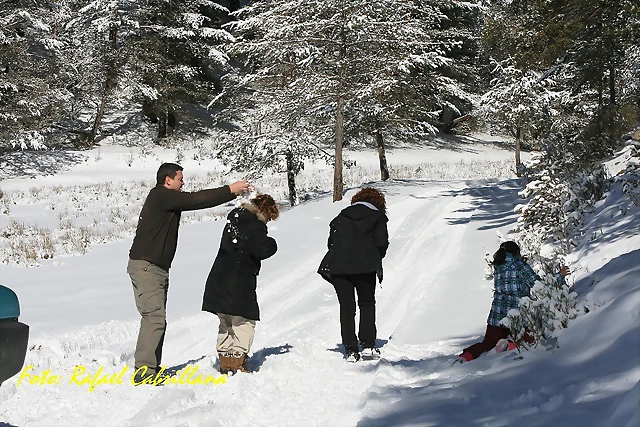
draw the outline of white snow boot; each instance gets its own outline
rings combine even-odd
[[[364,348],[361,354],[363,359],[368,359],[372,360],[379,359],[381,354],[379,349],[377,348]]]
[[[359,352],[348,352],[346,355],[345,360],[350,363],[355,363],[359,361],[361,357]]]

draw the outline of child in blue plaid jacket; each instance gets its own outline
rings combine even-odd
[[[466,348],[459,357],[460,362],[469,361],[494,348],[498,351],[516,348],[517,344],[506,340],[509,335],[509,329],[501,325],[500,321],[506,317],[509,310],[518,308],[520,299],[526,296],[530,296],[530,291],[536,281],[541,280],[521,255],[519,246],[513,240],[502,243],[494,255],[492,264],[494,269],[494,296],[490,312],[487,321],[487,328],[483,341]],[[564,277],[570,273],[565,265],[557,276],[557,280],[564,281]],[[531,338],[525,333],[523,340],[531,343]]]

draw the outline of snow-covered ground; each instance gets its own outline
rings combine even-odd
[[[0,426],[370,426],[407,425],[442,426],[636,426],[640,420],[640,237],[640,213],[616,187],[587,219],[583,243],[568,257],[580,302],[591,309],[560,333],[555,351],[532,350],[515,359],[517,353],[487,354],[474,362],[451,366],[461,349],[482,337],[491,300],[492,283],[484,279],[484,255],[497,249],[497,232],[506,233],[514,226],[519,181],[494,172],[495,162],[510,162],[512,152],[487,144],[454,151],[400,150],[389,152],[390,163],[408,166],[438,164],[444,178],[407,178],[372,184],[388,194],[390,246],[385,262],[385,281],[377,290],[378,341],[384,356],[379,362],[345,363],[341,352],[337,300],[332,289],[315,271],[325,251],[329,221],[344,207],[357,188],[351,188],[342,202],[332,204],[330,196],[319,196],[283,212],[279,220],[269,224],[269,233],[278,241],[279,253],[263,263],[258,289],[262,318],[257,327],[250,365],[254,372],[230,377],[223,385],[171,384],[161,387],[131,386],[133,355],[139,320],[125,267],[132,236],[93,247],[84,255],[55,257],[31,268],[11,264],[0,266],[0,281],[19,293],[23,321],[31,326],[30,349],[24,366],[32,365],[31,375],[57,375],[58,383],[37,385],[15,376],[0,387]],[[198,373],[216,376],[215,343],[218,319],[200,309],[205,280],[218,248],[223,221],[206,220],[181,226],[178,252],[172,269],[168,305],[168,327],[163,359],[166,367],[198,369]],[[11,196],[12,192],[39,193],[28,188],[34,185],[50,186],[117,181],[152,180],[159,161],[175,161],[165,157],[117,168],[106,147],[90,166],[80,163],[50,177],[2,181],[0,188]],[[10,214],[19,220],[55,223],[46,198],[38,204],[26,199],[10,207]],[[89,385],[70,382],[76,366],[81,364],[89,375],[124,373],[122,384],[101,384],[90,392]],[[353,152],[359,166],[375,171],[376,157],[369,152]],[[185,176],[206,172],[214,166],[185,160]],[[461,175],[475,163],[479,176],[448,178],[445,173]],[[308,173],[322,176],[322,166]]]

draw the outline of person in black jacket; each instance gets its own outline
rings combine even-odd
[[[230,212],[220,243],[220,247],[206,282],[202,310],[218,315],[220,321],[217,340],[217,351],[220,363],[220,372],[224,374],[239,371],[248,372],[248,355],[254,338],[256,321],[260,320],[256,291],[257,279],[261,266],[261,261],[274,255],[277,250],[276,241],[267,234],[266,222],[279,218],[279,210],[273,198],[267,194],[258,196]]]
[[[230,201],[250,188],[250,184],[245,180],[214,189],[209,189],[196,192],[182,192],[183,180],[183,167],[173,163],[163,163],[157,171],[157,185],[150,190],[142,208],[133,242],[130,250],[127,271],[131,278],[132,282],[136,306],[141,316],[141,323],[135,353],[135,376],[134,380],[135,384],[148,383],[143,380],[157,374],[160,370],[163,343],[166,329],[166,307],[169,282],[169,272],[176,250],[181,212],[209,208]]]
[[[341,334],[347,361],[356,362],[361,358],[355,331],[355,321],[356,305],[354,289],[357,293],[360,313],[359,337],[363,355],[371,357],[379,355],[379,350],[374,347],[377,333],[375,322],[375,299],[376,277],[382,283],[382,260],[385,256],[389,244],[387,227],[386,204],[384,194],[373,188],[363,188],[352,197],[350,206],[342,210],[338,216],[331,221],[328,243],[328,250],[317,272],[334,286],[340,305],[340,314]]]

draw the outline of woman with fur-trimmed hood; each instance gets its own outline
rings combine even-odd
[[[261,261],[270,257],[277,252],[277,242],[267,234],[266,222],[279,218],[279,210],[273,198],[269,195],[259,195],[248,203],[244,203],[229,213],[220,244],[220,248],[206,282],[202,309],[218,315],[220,322],[217,341],[217,347],[221,374],[239,371],[248,372],[247,365],[248,356],[254,336],[256,323],[259,319],[259,309],[256,292],[257,280],[261,265]]]

